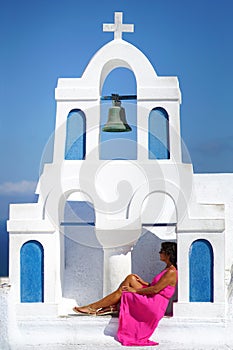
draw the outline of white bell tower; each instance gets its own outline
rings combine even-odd
[[[10,279],[15,288],[15,301],[19,313],[58,313],[58,307],[67,303],[87,303],[111,291],[118,286],[121,280],[132,271],[131,254],[134,246],[138,242],[145,227],[154,235],[163,240],[178,240],[179,296],[175,311],[179,316],[192,314],[193,309],[200,318],[204,311],[223,316],[225,295],[224,284],[224,262],[221,251],[217,248],[224,246],[224,222],[223,206],[210,203],[206,205],[197,203],[193,181],[193,169],[191,164],[187,164],[182,161],[180,126],[180,112],[181,94],[177,77],[159,77],[150,62],[140,50],[122,38],[122,32],[134,32],[133,24],[122,24],[122,13],[116,12],[114,24],[103,24],[103,31],[114,31],[114,39],[102,47],[93,57],[80,78],[59,78],[55,94],[57,105],[53,158],[52,163],[45,164],[37,186],[38,203],[28,204],[11,204],[8,225],[10,236]],[[101,160],[99,154],[101,99],[102,88],[106,78],[111,71],[119,67],[129,68],[135,75],[137,87],[137,155],[135,160],[120,159]],[[193,242],[200,239],[208,240],[214,251],[214,261],[218,261],[214,268],[214,282],[217,275],[219,281],[214,287],[215,302],[191,303],[189,297],[189,249]],[[35,280],[31,281],[31,271],[35,271]]]

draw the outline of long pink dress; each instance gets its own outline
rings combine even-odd
[[[164,316],[169,300],[173,295],[175,291],[175,287],[171,286],[167,286],[157,294],[151,295],[142,295],[130,292],[122,292],[119,320],[119,326],[117,336],[120,343],[126,346],[146,346],[157,345],[159,343],[149,340],[150,336],[152,335],[160,320]],[[152,285],[156,284],[166,271],[164,270],[155,276],[151,284]]]

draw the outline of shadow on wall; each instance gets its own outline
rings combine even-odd
[[[61,228],[64,235],[64,265],[63,290],[63,298],[75,299],[78,305],[85,305],[102,297],[103,283],[103,250],[98,241],[95,234],[95,212],[92,204],[88,202],[75,201],[71,202],[68,201],[65,207],[64,222]]]
[[[102,298],[103,280],[103,251],[101,247],[97,248],[88,246],[77,241],[77,238],[75,232],[75,227],[71,227],[65,237],[65,264],[63,286],[63,297],[71,299],[75,299],[78,305],[85,305],[91,302]],[[85,227],[79,227],[79,231],[82,231],[83,235],[91,236],[90,228],[83,226]],[[94,231],[91,238],[94,239]]]
[[[103,250],[96,239],[94,226],[88,225],[67,225],[63,227],[65,233],[64,238],[65,266],[64,270],[63,291],[63,297],[71,299],[75,299],[78,305],[84,305],[102,298],[103,282],[103,267],[104,261]],[[132,272],[137,274],[150,283],[155,275],[165,268],[165,264],[160,261],[159,252],[162,240],[149,231],[143,230],[140,238],[134,247],[132,253]],[[167,315],[172,315],[172,302],[167,311]],[[177,299],[174,296],[173,300]]]

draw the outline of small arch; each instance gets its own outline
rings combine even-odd
[[[148,145],[149,159],[170,159],[169,140],[169,118],[168,114],[165,109],[161,107],[156,108],[152,109],[149,115],[148,124]]]
[[[188,198],[184,192],[180,190],[180,186],[168,180],[163,180],[162,178],[150,181],[149,188],[147,183],[143,184],[136,190],[128,204],[126,216],[127,219],[135,217],[140,217],[141,215],[142,204],[145,199],[145,193],[147,193],[150,188],[150,193],[155,192],[163,192],[170,197],[174,204],[175,208],[176,224],[180,223],[186,214],[188,206],[187,203],[187,198]]]
[[[75,215],[74,210],[70,204],[72,202],[80,202],[87,203],[90,208],[93,208],[94,204],[94,201],[90,194],[80,189],[70,189],[61,194],[59,198],[55,197],[55,200],[54,197],[50,198],[51,201],[57,200],[58,202],[58,218],[59,222],[63,225],[66,222],[70,221],[77,222],[77,216],[75,220],[74,221]],[[73,217],[71,220],[65,219],[68,218],[70,214],[69,213],[70,210],[73,211]],[[70,181],[64,182],[64,186],[66,186],[70,185]],[[46,200],[47,203],[49,197],[51,197],[51,192],[50,195]],[[95,221],[95,213],[93,213],[93,217]],[[75,210],[77,213],[77,208]],[[46,212],[46,207],[45,210]]]
[[[85,159],[86,151],[86,118],[84,112],[79,109],[75,109],[70,111],[67,118],[66,133],[65,157],[66,160],[81,160]]]
[[[192,243],[189,253],[189,265],[190,269],[189,273],[190,277],[190,283],[189,287],[190,293],[190,302],[213,302],[213,250],[211,244],[207,240],[203,239],[198,239]]]
[[[141,218],[142,224],[152,224],[150,225],[159,224],[177,224],[177,209],[173,197],[168,193],[162,191],[156,190],[158,191],[153,191],[147,195],[144,199],[142,203],[141,214]]]
[[[91,202],[82,200],[75,201],[71,201],[67,200],[65,204],[64,213],[64,224],[68,225],[70,224],[74,226],[77,225],[77,226],[82,225],[88,225],[95,226],[95,212],[93,204]]]
[[[32,240],[27,242],[21,247],[20,254],[20,287],[21,303],[29,302],[44,302],[44,250],[42,245],[38,241]]]

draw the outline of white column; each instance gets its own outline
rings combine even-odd
[[[188,303],[189,301],[189,251],[190,245],[192,241],[192,237],[191,240],[188,234],[182,234],[178,232],[177,239],[177,246],[178,278],[178,303]]]
[[[142,102],[138,101],[137,104],[137,148],[138,146],[137,153],[137,158],[139,162],[147,161],[148,159],[148,119],[150,110],[150,106],[146,105],[145,102]]]
[[[176,101],[171,103],[164,103],[163,107],[165,108],[169,115],[169,133],[170,151],[170,155],[172,160],[178,163],[182,162],[181,143],[182,137],[181,139],[180,126],[180,122],[179,107],[180,109],[179,101]]]
[[[104,296],[112,292],[118,288],[120,283],[125,279],[125,277],[131,273],[131,253],[132,245],[128,246],[112,248],[104,248],[104,273],[103,292]]]

